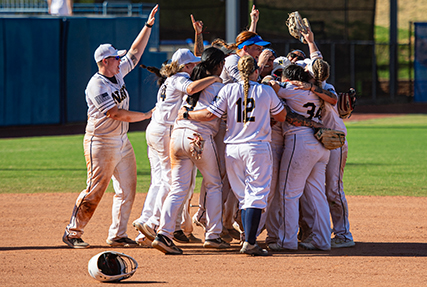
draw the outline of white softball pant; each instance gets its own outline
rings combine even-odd
[[[67,235],[71,238],[79,238],[83,235],[83,230],[93,215],[97,206],[109,184],[112,178],[115,194],[113,199],[112,212],[112,223],[109,229],[108,239],[113,240],[126,237],[127,225],[135,196],[137,175],[135,155],[131,144],[126,134],[120,137],[109,138],[90,136],[86,135],[84,138],[84,151],[87,167],[87,188],[81,192],[76,201],[70,221],[66,229]]]
[[[149,154],[150,162],[160,162],[160,172],[157,170],[153,170],[157,167],[150,166],[152,171],[151,176],[155,176],[157,178],[152,180],[156,182],[161,182],[157,192],[156,198],[151,217],[145,222],[147,225],[154,229],[159,225],[161,210],[165,199],[170,190],[171,180],[171,175],[170,152],[169,153],[170,145],[170,141],[172,126],[161,125],[151,122],[146,129],[146,138],[150,153]]]
[[[175,230],[175,223],[179,213],[180,207],[192,191],[191,186],[192,176],[194,165],[199,169],[205,181],[206,193],[206,230],[205,239],[211,239],[219,238],[222,230],[222,224],[221,220],[222,214],[222,190],[221,175],[219,169],[218,154],[212,136],[201,134],[205,140],[203,155],[201,159],[197,160],[192,157],[190,150],[190,138],[193,138],[195,131],[187,128],[173,130],[171,146],[172,183],[170,192],[166,198],[162,209],[158,233],[172,238]]]
[[[151,173],[151,181],[149,189],[146,196],[141,214],[137,221],[142,224],[147,222],[149,218],[153,215],[157,195],[161,185],[161,164],[159,158],[156,154],[148,145],[147,150],[148,158],[150,163]],[[140,232],[136,239],[144,238],[146,236]]]
[[[343,177],[348,151],[347,141],[341,148],[337,149],[331,150],[330,154],[330,158],[326,168],[326,194],[329,205],[333,226],[333,231],[335,236],[349,240],[353,240],[353,237],[350,231],[350,226],[348,218],[348,206],[344,191],[343,181]]]
[[[283,207],[282,202],[281,193],[278,187],[280,162],[282,157],[284,147],[283,144],[283,136],[280,135],[282,142],[281,144],[275,143],[272,140],[271,146],[273,158],[272,165],[272,176],[269,197],[268,195],[266,212],[262,213],[260,222],[259,226],[258,235],[262,232],[262,229],[264,225],[267,232],[266,243],[271,243],[279,241],[279,235],[278,231],[280,226],[281,218],[283,215]]]
[[[295,134],[285,136],[285,147],[282,158],[280,172],[279,187],[283,194],[283,203],[284,217],[282,221],[279,233],[280,237],[280,243],[283,248],[294,250],[298,249],[298,240],[299,200],[304,191],[308,199],[312,201],[315,207],[313,216],[314,221],[312,230],[314,234],[312,244],[319,249],[326,250],[330,250],[330,226],[329,209],[325,193],[325,173],[326,165],[329,159],[329,150],[325,149],[317,139],[315,138],[311,129],[305,129],[299,131]]]
[[[341,148],[335,149],[330,151],[330,156],[329,161],[326,167],[326,195],[328,202],[333,225],[333,233],[339,238],[344,238],[348,240],[354,240],[349,229],[350,229],[348,217],[348,206],[343,187],[343,177],[344,169],[347,157],[348,147],[347,141]],[[314,207],[312,202],[311,202],[303,195],[300,200],[302,216],[302,222],[306,224],[309,230],[311,229],[314,221],[313,214]]]
[[[233,229],[233,224],[235,220],[238,209],[238,203],[237,199],[231,189],[226,172],[225,161],[225,147],[224,138],[226,130],[226,123],[223,121],[221,121],[219,130],[217,134],[215,135],[214,140],[217,148],[220,166],[220,171],[223,185],[222,189],[223,211],[223,228],[228,229]],[[199,207],[195,215],[199,222],[206,224],[206,209],[205,205],[206,201],[206,191],[204,179],[200,190],[199,201]]]
[[[266,142],[261,142],[257,143],[233,144],[226,144],[226,168],[229,181],[232,189],[239,202],[239,209],[245,209],[250,208],[265,209],[267,205],[267,198],[270,190],[272,171],[272,155],[270,143]]]

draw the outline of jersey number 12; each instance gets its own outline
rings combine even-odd
[[[255,121],[255,117],[249,117],[248,114],[253,111],[253,110],[255,107],[255,101],[253,98],[249,98],[247,99],[246,112],[246,121],[244,122],[253,122]],[[243,102],[242,98],[239,98],[236,103],[237,107],[237,122],[242,122],[243,116],[243,110],[242,108]]]

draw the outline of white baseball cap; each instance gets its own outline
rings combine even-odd
[[[179,49],[174,53],[172,57],[171,62],[177,61],[179,66],[191,63],[196,63],[201,61],[201,59],[200,57],[196,57],[189,49],[180,48],[182,49]]]
[[[288,58],[283,56],[278,56],[273,62],[273,69],[271,73],[272,75],[275,74],[276,71],[280,69],[284,69],[291,64],[291,63]]]
[[[127,51],[125,50],[118,50],[114,48],[111,44],[102,44],[95,50],[94,57],[94,58],[97,63],[108,57],[114,56],[118,56],[121,57],[125,55]]]

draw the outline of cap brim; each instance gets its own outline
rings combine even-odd
[[[200,62],[201,61],[201,57],[199,57],[195,56],[194,61],[193,59],[192,63],[196,62]]]
[[[264,41],[260,41],[253,44],[255,44],[261,46],[267,46],[271,44],[270,42]]]
[[[201,57],[194,56],[194,58],[188,61],[186,64],[192,63],[196,63],[201,62]]]

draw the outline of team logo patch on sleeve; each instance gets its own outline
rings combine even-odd
[[[103,94],[96,96],[95,99],[98,104],[100,104],[106,101],[107,99],[108,101],[108,95],[109,97],[108,93],[103,93]]]

